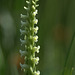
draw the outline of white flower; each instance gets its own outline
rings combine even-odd
[[[28,16],[26,15],[21,14],[21,18],[28,18]]]
[[[34,10],[36,11],[35,12],[33,12],[33,14],[35,17],[38,12],[38,10]]]
[[[20,29],[21,35],[23,34],[27,34],[28,33],[24,30]]]
[[[38,28],[39,29],[37,25],[35,29],[34,27],[34,31],[37,35]]]
[[[32,61],[37,65],[39,62],[39,57],[35,57],[37,58],[31,58]]]
[[[21,45],[22,47],[22,45],[27,43],[26,40],[24,40],[20,39]]]
[[[23,25],[28,26],[29,25],[28,21],[25,22],[21,21],[21,27],[25,26]]]
[[[39,41],[38,40],[38,36],[30,36],[30,39],[35,42]]]
[[[26,64],[22,64],[20,63],[21,68],[24,69],[28,69],[30,67]]]
[[[38,71],[36,72],[35,70],[34,75],[40,75],[40,71]]]
[[[37,42],[38,40],[38,36],[34,36],[33,38],[34,42]]]
[[[26,23],[22,21],[21,20],[21,24],[24,25]]]
[[[40,46],[36,47],[33,47],[33,49],[35,52],[39,53]]]
[[[28,8],[24,6],[24,9],[28,10]]]
[[[19,51],[21,55],[21,57],[27,55],[29,53],[26,51],[19,50]]]
[[[35,24],[39,23],[38,22],[38,19],[34,19],[33,22]]]

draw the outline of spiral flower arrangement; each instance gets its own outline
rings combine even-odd
[[[37,46],[36,43],[38,40],[38,38],[37,33],[39,28],[37,28],[39,27],[35,25],[38,23],[38,19],[36,19],[36,16],[38,12],[38,10],[36,8],[40,5],[37,4],[38,0],[28,0],[30,1],[27,0],[26,3],[27,3],[27,7],[24,7],[24,8],[26,11],[27,12],[26,15],[21,14],[22,21],[21,22],[21,27],[20,31],[21,35],[25,36],[22,38],[24,39],[20,39],[21,45],[22,47],[24,44],[25,49],[23,50],[19,50],[19,51],[21,55],[21,56],[25,56],[25,63],[23,64],[20,63],[21,69],[23,69],[24,70],[26,75],[40,75],[40,70],[39,72],[36,68],[36,64],[37,65],[39,61],[39,57],[36,57],[36,53],[39,53],[40,46]]]

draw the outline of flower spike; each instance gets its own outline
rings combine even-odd
[[[21,27],[20,32],[22,37],[23,35],[23,39],[24,40],[20,39],[21,45],[21,47],[24,46],[22,49],[23,49],[23,52],[20,48],[19,53],[20,53],[22,58],[22,56],[26,57],[24,58],[25,60],[24,64],[21,64],[20,62],[21,70],[22,68],[25,72],[25,75],[40,75],[40,71],[37,71],[36,65],[39,63],[39,57],[35,57],[37,52],[38,54],[39,52],[40,46],[37,46],[36,42],[37,43],[38,42],[38,38],[37,34],[39,27],[35,25],[38,23],[38,19],[36,19],[37,13],[38,15],[38,10],[36,8],[40,5],[36,4],[38,3],[36,2],[40,0],[26,0],[27,6],[26,7],[24,6],[25,11],[26,9],[26,14],[25,12],[26,15],[21,14],[21,17],[23,21],[21,21]]]

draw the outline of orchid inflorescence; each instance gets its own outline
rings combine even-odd
[[[19,50],[19,51],[21,55],[22,56],[20,57],[25,56],[25,63],[23,64],[20,63],[21,69],[23,69],[25,71],[26,75],[40,75],[40,71],[37,70],[36,72],[36,65],[37,65],[39,61],[39,57],[36,57],[35,53],[39,53],[40,46],[36,46],[36,42],[38,41],[38,36],[36,35],[38,31],[39,27],[38,29],[38,26],[35,25],[38,23],[38,19],[36,19],[36,16],[38,12],[38,10],[36,8],[40,5],[37,5],[38,0],[28,0],[30,1],[27,0],[26,2],[28,6],[26,7],[24,6],[25,11],[26,9],[27,14],[25,15],[21,14],[21,18],[23,19],[21,22],[21,27],[20,32],[22,36],[23,34],[24,38],[25,39],[20,39],[21,45],[22,47],[24,45],[25,46],[25,50]],[[26,21],[23,21],[24,20]]]

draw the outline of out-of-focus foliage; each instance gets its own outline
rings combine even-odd
[[[37,42],[41,45],[40,54],[39,53],[40,59],[39,68],[41,72],[41,75],[62,75],[63,69],[64,71],[64,66],[68,52],[68,49],[75,29],[75,0],[39,0],[39,5],[40,5],[38,9],[39,9],[39,15],[37,16],[39,19],[39,24],[38,22],[39,30],[39,34],[38,32],[39,38],[39,42]],[[20,34],[19,30],[20,28],[20,15],[21,13],[25,14],[26,13],[23,8],[24,6],[25,4],[26,6],[25,0],[0,0],[0,75],[24,75],[24,72],[19,69],[21,69],[19,65],[20,62],[24,62],[23,58],[21,58],[18,51],[19,51],[20,47],[20,43],[19,38],[21,37]],[[73,44],[69,54],[68,59],[66,64],[65,75],[75,75],[75,45],[75,41],[73,41]],[[73,68],[73,72],[72,70]]]

